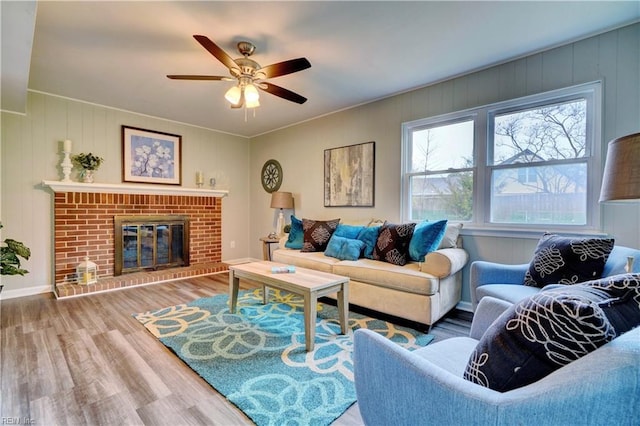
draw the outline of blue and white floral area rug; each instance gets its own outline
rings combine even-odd
[[[352,360],[353,331],[359,328],[369,328],[411,350],[424,346],[433,340],[433,336],[354,313],[349,314],[349,333],[341,336],[337,308],[319,302],[314,351],[306,353],[305,346],[303,312],[303,298],[289,293],[271,290],[271,302],[263,306],[261,288],[256,290],[240,292],[236,314],[229,313],[227,294],[198,299],[189,303],[134,315],[147,329],[212,386],[238,407],[258,425],[329,425],[356,401]]]

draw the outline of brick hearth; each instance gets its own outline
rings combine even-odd
[[[221,262],[221,196],[195,195],[171,195],[85,192],[56,192],[54,196],[55,272],[56,297],[64,297],[183,278],[226,271],[228,266]],[[190,222],[190,266],[179,268],[129,274],[114,277],[114,215],[188,215]],[[89,285],[78,285],[73,282],[77,265],[86,257],[97,264],[98,283]]]

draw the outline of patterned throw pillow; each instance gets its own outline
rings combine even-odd
[[[464,373],[465,379],[500,392],[505,392],[534,382],[605,344],[620,335],[640,325],[640,274],[623,274],[573,285],[546,289],[515,304],[502,314],[484,334],[470,358]]]
[[[291,226],[288,238],[285,243],[285,247],[292,249],[301,249],[303,245],[304,237],[302,221],[291,214]]]
[[[323,252],[326,248],[329,241],[332,235],[336,229],[340,221],[340,218],[326,221],[303,219],[302,220],[303,224],[304,240],[301,252]]]
[[[380,229],[376,243],[373,252],[373,259],[383,261],[401,266],[407,264],[409,257],[408,248],[416,223],[408,223],[399,225],[391,224],[386,222]]]
[[[573,284],[589,280],[597,279],[601,277],[605,264],[614,245],[614,239],[592,238],[571,238],[545,233],[541,238],[535,250],[534,255],[524,279],[524,285],[537,287],[541,288],[548,284]]]

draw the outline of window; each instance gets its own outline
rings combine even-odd
[[[461,117],[414,127],[407,135],[410,141],[407,145],[408,151],[406,160],[410,165],[405,176],[407,182],[408,196],[407,203],[411,220],[433,220],[445,217],[453,220],[468,221],[472,218],[474,123],[473,117]]]
[[[600,104],[600,83],[593,83],[459,112],[403,124],[402,213],[405,221],[444,219],[468,222],[472,227],[543,228],[550,225],[575,229],[596,229],[599,222],[599,209],[588,208],[596,203],[601,171],[599,136]]]

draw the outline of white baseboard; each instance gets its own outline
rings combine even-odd
[[[51,286],[43,285],[45,286],[30,287],[7,290],[6,288],[0,292],[0,300],[6,300],[14,298],[29,296],[46,293],[53,293],[53,290]]]

